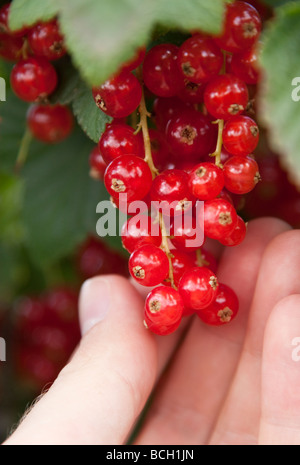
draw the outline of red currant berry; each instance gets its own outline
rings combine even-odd
[[[204,323],[215,326],[219,326],[227,324],[233,320],[236,316],[238,312],[239,308],[239,302],[237,297],[234,291],[228,286],[224,284],[220,283],[217,291],[217,295],[215,301],[207,308],[203,310],[197,311],[197,314],[201,319]]]
[[[47,310],[45,305],[43,301],[36,297],[24,297],[17,302],[15,308],[16,330],[22,335],[22,339],[26,339],[29,335],[33,328],[45,322],[47,318]]]
[[[184,273],[179,283],[179,292],[183,300],[185,307],[196,310],[200,310],[207,307],[212,304],[216,297],[219,284],[216,275],[212,271],[205,267],[195,267]]]
[[[129,271],[132,277],[140,284],[144,286],[150,287],[158,285],[166,279],[169,273],[169,261],[167,255],[158,247],[151,244],[146,244],[137,248],[131,255],[129,261]]]
[[[27,28],[23,28],[19,30],[15,31],[11,31],[9,27],[10,2],[6,4],[1,7],[0,12],[0,37],[9,35],[12,37],[24,37],[28,31],[28,29]]]
[[[205,155],[209,154],[214,148],[216,141],[216,127],[211,124],[210,118],[194,110],[188,109],[180,115],[170,120],[166,129],[166,138],[172,152],[177,157],[186,160],[199,160]]]
[[[106,128],[99,141],[99,149],[106,163],[108,164],[116,158],[123,155],[135,155],[144,159],[144,146],[142,137],[140,133],[136,135],[134,129],[128,125],[123,123],[113,123],[106,126]]]
[[[186,172],[175,169],[171,170],[166,170],[154,179],[152,185],[150,193],[152,202],[159,202],[159,208],[164,215],[172,216],[192,209],[193,203],[193,198],[188,189],[188,176]]]
[[[140,103],[142,96],[142,89],[139,80],[132,73],[126,72],[121,72],[120,74],[111,78],[99,87],[93,87],[93,97],[98,107],[105,113],[114,118],[120,118],[127,117],[136,110]]]
[[[40,23],[33,27],[29,32],[27,37],[30,48],[35,56],[43,56],[50,60],[55,60],[60,58],[66,54],[66,50],[64,44],[64,38],[60,31],[58,21],[55,19],[51,21],[46,23]]]
[[[55,69],[47,59],[43,57],[31,57],[27,59],[19,61],[14,67],[11,73],[11,86],[16,95],[22,100],[29,102],[41,101],[51,94],[56,88],[58,80],[57,74]]]
[[[217,197],[220,193],[224,186],[224,177],[222,169],[212,163],[201,163],[192,170],[189,175],[189,187],[190,191],[197,199],[202,200],[211,200]]]
[[[121,237],[123,246],[130,254],[141,245],[139,244],[145,245],[146,243],[154,245],[158,247],[161,245],[162,239],[159,223],[155,223],[150,216],[144,216],[138,215],[128,219],[126,223],[122,226]]]
[[[93,150],[91,151],[89,159],[90,169],[90,177],[96,180],[103,180],[104,178],[104,174],[107,167],[107,163],[105,162],[101,153],[98,146],[95,146]]]
[[[46,294],[44,298],[44,303],[46,306],[53,324],[62,323],[66,323],[73,322],[78,320],[78,293],[70,287],[58,287],[53,289]]]
[[[30,130],[36,139],[49,144],[59,143],[69,136],[73,127],[73,117],[71,112],[68,107],[60,105],[43,105],[35,104],[30,107],[27,116],[27,123]]]
[[[228,201],[221,199],[216,199],[205,202],[204,207],[204,230],[205,236],[209,237],[209,238],[221,241],[229,234],[231,234],[235,228],[237,223],[237,214],[234,207]]]
[[[175,286],[178,287],[179,283],[180,280],[184,273],[195,266],[193,258],[190,254],[185,253],[175,249],[174,249],[172,250],[171,251],[171,259],[173,270],[173,277]],[[167,285],[171,285],[171,283],[169,279],[167,279],[165,283]]]
[[[206,87],[204,94],[204,102],[208,112],[216,119],[228,119],[243,112],[246,108],[249,98],[248,90],[245,83],[237,77],[231,74],[226,74],[215,77],[211,80]]]
[[[126,71],[128,72],[133,71],[139,67],[143,62],[146,55],[146,49],[145,47],[141,47],[137,49],[134,55],[131,60],[122,65],[122,71]]]
[[[163,133],[157,130],[153,129],[149,129],[149,134],[150,138],[151,148],[153,162],[158,171],[163,171],[167,164],[169,156],[169,149],[167,144]]]
[[[11,36],[10,35],[2,36],[0,34],[0,57],[8,61],[17,61],[19,60],[22,53],[22,50],[24,42],[22,38]]]
[[[49,360],[53,362],[59,362],[63,360],[67,360],[68,356],[71,355],[72,349],[74,349],[74,345],[63,328],[57,326],[43,325],[36,328],[31,334],[31,343],[32,347],[36,350],[36,352],[44,356]]]
[[[200,229],[196,219],[196,218],[190,214],[188,215],[184,215],[184,217],[179,217],[175,218],[171,223],[170,228],[170,239],[173,246],[182,251],[187,253],[195,251],[203,244],[199,244],[199,238],[202,238],[202,232],[198,230]],[[177,221],[178,218],[182,221]]]
[[[195,35],[185,41],[181,46],[178,53],[178,64],[183,77],[194,83],[199,84],[209,81],[213,76],[218,75],[223,65],[224,59],[222,52],[216,45],[212,39],[203,36],[199,35]]]
[[[205,86],[204,84],[197,84],[192,82],[185,79],[182,84],[182,86],[179,93],[178,92],[178,96],[183,102],[191,104],[198,104],[203,102],[203,98],[204,94]]]
[[[227,5],[227,9],[225,23],[223,32],[221,36],[215,39],[216,43],[223,49],[230,52],[235,53],[251,48],[258,40],[261,30],[262,25],[260,16],[256,9],[251,5],[245,2],[237,1]]]
[[[37,391],[43,390],[46,384],[49,388],[49,383],[53,382],[59,373],[59,369],[56,363],[47,359],[44,355],[37,353],[37,349],[30,347],[24,347],[22,346],[17,348],[15,359],[17,373],[20,378],[33,389]]]
[[[246,234],[247,230],[246,225],[242,218],[238,215],[237,224],[235,228],[232,233],[222,239],[221,243],[226,246],[236,246],[240,244],[244,241]]]
[[[146,55],[143,66],[143,77],[145,84],[154,95],[161,97],[171,97],[176,95],[180,90],[182,79],[178,68],[177,61],[178,47],[172,44],[165,43],[153,47]]]
[[[260,73],[258,61],[258,53],[255,47],[242,53],[233,55],[230,66],[231,72],[245,82],[246,84],[253,85],[258,83],[260,79]]]
[[[249,117],[241,115],[230,118],[226,123],[223,132],[223,143],[227,151],[232,154],[241,156],[243,155],[247,155],[253,152],[257,146],[259,139],[259,129],[255,121]]]
[[[179,115],[188,108],[187,104],[177,98],[163,98],[159,97],[155,99],[153,106],[153,112],[156,125],[161,131],[165,131],[167,125],[169,121],[175,117],[179,116]]]
[[[203,248],[201,248],[191,254],[190,254],[193,260],[193,266],[205,267],[208,268],[216,274],[218,269],[218,263],[216,259],[212,253],[207,250]]]
[[[138,157],[133,155],[124,155],[117,158],[110,163],[106,170],[104,178],[105,185],[110,195],[115,198],[118,198],[120,194],[127,194],[127,201],[130,202],[137,200],[142,200],[150,190],[152,183],[152,175],[149,167],[145,161]]]
[[[127,260],[120,255],[110,251],[102,241],[93,237],[89,237],[79,248],[76,261],[78,271],[84,280],[91,278],[98,275],[116,273],[121,275],[128,276],[128,271]]]
[[[178,291],[172,288],[164,286],[160,286],[151,291],[147,297],[145,304],[145,324],[148,329],[157,335],[168,335],[174,332],[179,326],[181,322],[184,308],[182,299]]]
[[[237,194],[245,194],[253,190],[256,185],[260,180],[259,168],[256,162],[253,158],[249,157],[234,156],[227,161],[224,166],[224,170],[225,186],[228,191]]]

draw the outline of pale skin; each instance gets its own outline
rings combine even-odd
[[[276,219],[261,219],[250,222],[246,241],[238,247],[227,249],[222,256],[218,273],[220,281],[232,286],[239,296],[241,306],[239,317],[229,325],[221,328],[205,327],[198,318],[187,320],[180,331],[169,337],[157,338],[143,327],[143,297],[126,279],[114,276],[97,277],[84,285],[80,301],[80,314],[83,336],[80,346],[49,391],[43,395],[7,441],[7,445],[38,444],[96,444],[117,445],[125,443],[151,392],[155,389],[154,400],[144,423],[135,440],[135,444],[170,445],[227,444],[300,445],[300,363],[292,359],[293,339],[300,336],[300,231],[294,231],[286,224]],[[100,313],[102,321],[98,322]]]

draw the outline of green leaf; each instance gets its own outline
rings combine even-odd
[[[77,97],[73,102],[73,110],[79,124],[90,139],[97,143],[101,136],[104,131],[106,124],[113,120],[103,112],[97,107],[93,98],[92,91],[82,82],[80,89],[78,92]]]
[[[37,22],[41,20],[46,21],[51,19],[57,15],[59,10],[59,0],[13,0],[11,6],[9,21],[10,28],[13,30],[18,30],[25,26],[31,26]]]
[[[201,29],[206,32],[214,34],[220,32],[224,10],[224,0],[215,0],[211,2],[204,0],[159,0],[111,0],[103,3],[96,0],[71,0],[60,0],[60,20],[62,29],[65,35],[67,47],[71,54],[75,64],[86,81],[91,85],[99,85],[111,75],[116,72],[121,64],[133,56],[137,48],[148,43],[151,37],[151,33],[157,24],[180,28],[183,32],[192,29]]]
[[[300,181],[300,156],[299,152],[300,142],[300,102],[293,101],[292,92],[297,89],[291,84],[294,78],[299,77],[298,87],[300,80],[300,62],[297,58],[299,54],[300,32],[300,2],[294,2],[278,9],[276,17],[265,32],[263,40],[264,44],[261,60],[264,71],[264,76],[260,91],[259,112],[261,123],[267,127],[270,136],[269,140],[273,150],[282,154],[282,160],[294,179]]]
[[[93,146],[80,130],[75,130],[72,136],[64,142],[55,146],[44,146],[37,144],[33,147],[31,155],[24,169],[24,175],[26,188],[23,211],[23,220],[27,230],[27,246],[32,256],[40,266],[46,266],[74,251],[75,247],[83,241],[89,233],[95,231],[97,219],[96,206],[101,199],[107,198],[107,194],[102,183],[91,180],[89,176],[89,154]]]
[[[0,103],[0,145],[1,149],[0,162],[0,170],[8,173],[12,173],[17,158],[20,145],[25,129],[25,117],[28,106],[29,105],[21,101],[9,90],[7,93],[7,101]]]
[[[80,93],[82,82],[77,70],[73,66],[69,57],[65,57],[53,63],[55,67],[58,75],[58,86],[55,91],[50,97],[50,103],[55,104],[59,103],[62,105],[69,105],[77,96]]]
[[[15,244],[21,242],[24,236],[24,229],[20,218],[22,206],[23,190],[23,184],[21,180],[15,176],[4,173],[0,173],[0,239],[7,244]]]

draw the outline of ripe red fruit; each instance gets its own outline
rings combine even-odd
[[[184,111],[188,108],[188,105],[184,102],[176,97],[168,98],[163,98],[159,97],[155,99],[153,106],[153,114],[155,121],[156,125],[161,131],[165,131],[167,125],[170,120],[178,116]]]
[[[216,299],[219,284],[216,275],[212,271],[205,267],[195,267],[184,273],[179,283],[179,292],[183,300],[184,306],[190,309],[199,310],[208,307]]]
[[[78,271],[83,280],[91,278],[98,275],[116,273],[121,275],[128,276],[128,270],[127,261],[120,255],[110,250],[108,250],[106,245],[98,239],[90,236],[79,248],[76,261]]]
[[[26,339],[29,335],[33,328],[43,323],[47,318],[47,308],[42,300],[36,297],[24,297],[17,302],[15,309],[15,314],[16,328],[19,333],[22,334],[22,338]]]
[[[28,31],[28,29],[27,28],[23,28],[19,30],[15,31],[11,31],[9,27],[9,25],[10,3],[6,3],[8,4],[3,5],[0,10],[0,38],[6,36],[10,36],[16,38],[24,37]]]
[[[73,127],[73,117],[71,112],[68,107],[60,105],[43,105],[35,104],[30,107],[27,116],[27,123],[30,130],[35,138],[41,141],[49,144],[53,144],[61,142],[69,136]]]
[[[193,260],[193,267],[198,266],[202,267],[203,266],[208,268],[216,274],[218,269],[218,263],[216,259],[212,253],[207,250],[203,248],[202,248],[198,250],[190,254],[190,255]]]
[[[44,57],[32,57],[19,61],[13,68],[11,74],[11,86],[16,95],[22,100],[30,102],[42,101],[54,91],[57,85],[58,79],[56,71],[52,64]]]
[[[110,195],[115,198],[119,198],[120,194],[127,194],[127,201],[132,202],[136,200],[142,200],[150,190],[152,183],[152,175],[149,167],[147,163],[139,157],[132,155],[124,155],[117,158],[110,163],[106,170],[104,178],[105,185]]]
[[[64,44],[64,37],[60,31],[58,21],[55,19],[51,21],[46,23],[40,23],[34,26],[29,32],[27,36],[29,45],[34,55],[39,56],[43,56],[50,60],[55,60],[60,58],[66,54],[66,50]]]
[[[169,149],[167,144],[163,133],[155,129],[149,129],[149,133],[151,146],[151,150],[153,162],[158,171],[164,171],[169,157]]]
[[[216,45],[212,39],[203,36],[199,35],[195,35],[185,41],[181,46],[178,53],[178,66],[184,78],[197,84],[209,81],[211,78],[219,73],[222,67],[224,60],[222,52]]]
[[[224,170],[225,186],[228,191],[237,194],[245,194],[253,190],[256,185],[260,180],[259,168],[255,160],[250,157],[234,156],[227,161],[224,166]]]
[[[89,159],[90,169],[90,175],[93,179],[100,180],[98,179],[103,180],[105,171],[107,167],[107,163],[105,162],[101,153],[98,146],[95,146],[91,152],[90,155]]]
[[[199,249],[202,245],[204,237],[203,236],[203,232],[198,223],[196,218],[189,213],[188,215],[184,215],[184,217],[175,217],[170,226],[170,240],[173,245],[178,249],[182,251],[187,253],[195,251]],[[180,221],[176,220],[180,219]]]
[[[226,123],[223,132],[223,143],[226,150],[230,153],[234,155],[246,155],[250,154],[254,151],[257,146],[259,139],[259,129],[255,121],[249,117],[241,115],[230,118]]]
[[[163,250],[158,247],[151,244],[146,244],[137,248],[131,255],[129,261],[129,271],[132,277],[140,284],[144,286],[150,287],[158,285],[166,279],[169,273],[169,261],[167,256]]]
[[[152,202],[158,202],[161,211],[167,216],[179,215],[191,209],[193,205],[193,198],[189,191],[188,184],[188,176],[186,172],[175,169],[170,170],[166,170],[154,179],[152,185],[150,192]]]
[[[222,239],[221,243],[226,246],[236,246],[242,243],[245,238],[247,230],[246,225],[242,218],[239,215],[237,219],[237,224],[233,232]]]
[[[217,198],[219,199],[211,200],[205,202],[204,207],[204,232],[207,237],[217,240],[222,241],[227,235],[232,233],[236,226],[237,222],[237,214],[234,207],[227,201],[223,199]]]
[[[222,190],[224,186],[224,177],[222,169],[212,163],[206,163],[204,162],[194,167],[194,168],[189,174],[189,187],[190,191],[197,199],[202,200],[211,200],[215,198],[219,195]]]
[[[226,18],[222,35],[215,40],[219,47],[229,52],[237,53],[250,48],[256,43],[259,38],[262,26],[259,14],[253,6],[245,2],[237,1],[227,5]]]
[[[191,109],[187,109],[178,116],[170,120],[166,129],[166,138],[172,152],[177,158],[186,160],[197,160],[213,151],[216,143],[216,127],[212,125],[209,117]]]
[[[147,297],[145,304],[145,323],[147,328],[154,333],[158,335],[168,335],[174,332],[179,326],[181,322],[184,308],[182,299],[178,291],[172,288],[164,286],[160,286],[151,291]]]
[[[201,319],[204,323],[215,326],[219,326],[230,323],[237,315],[239,308],[239,302],[237,297],[234,291],[228,286],[224,284],[220,283],[217,291],[217,295],[215,301],[208,307],[204,309],[197,311],[197,314]]]
[[[116,123],[112,123],[107,125],[99,141],[99,149],[106,163],[108,164],[116,158],[123,155],[135,155],[144,159],[144,148],[143,139],[141,133],[135,135],[134,129],[128,125],[123,123]]]
[[[179,283],[180,280],[184,273],[195,266],[195,264],[192,255],[190,254],[185,253],[175,249],[171,250],[172,255],[171,259],[173,270],[173,277],[175,286],[178,287]],[[170,281],[167,279],[165,283],[167,285],[171,285]]]
[[[74,289],[64,286],[66,287],[59,287],[52,289],[48,291],[44,298],[44,303],[46,306],[48,311],[49,319],[53,324],[64,323],[76,322],[78,319],[78,293]]]
[[[258,61],[258,52],[256,48],[253,48],[242,53],[236,54],[232,56],[230,67],[231,73],[235,75],[241,79],[247,84],[253,85],[258,83],[260,79],[260,73]]]
[[[8,35],[5,35],[1,36],[0,34],[0,57],[8,61],[16,61],[20,59],[22,53],[22,49],[24,42],[22,38]]]
[[[137,49],[133,57],[124,64],[122,66],[122,71],[126,71],[128,72],[133,71],[137,68],[143,63],[146,53],[146,49],[145,47],[141,47]]]
[[[154,95],[161,97],[171,97],[176,95],[180,90],[182,79],[178,68],[177,61],[178,47],[172,44],[165,43],[153,47],[146,55],[143,66],[143,77],[145,84]]]
[[[106,81],[106,82],[99,87],[93,87],[93,96],[97,106],[105,113],[114,118],[120,118],[127,117],[136,110],[140,103],[142,96],[142,89],[139,81],[136,76],[129,72],[124,71],[119,74]]]
[[[186,103],[191,104],[198,104],[203,102],[203,98],[204,94],[205,84],[197,84],[192,82],[185,79],[182,84],[182,86],[179,93],[178,94],[179,99]]]
[[[121,235],[122,243],[124,248],[130,253],[131,253],[142,244],[143,246],[147,243],[160,247],[162,240],[161,231],[158,223],[154,222],[151,217],[147,216],[134,216],[128,219],[124,224],[122,228]]]
[[[233,116],[240,114],[246,109],[249,98],[248,90],[246,84],[239,78],[231,74],[226,74],[224,75],[220,75],[212,79],[207,85],[204,94],[204,102],[208,112],[215,118],[227,120]]]

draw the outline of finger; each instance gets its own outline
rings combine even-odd
[[[124,278],[113,276],[95,278],[85,283],[82,290],[80,301],[80,311],[81,325],[84,335],[80,345],[69,364],[65,367],[49,391],[37,404],[24,420],[9,440],[7,444],[111,444],[116,445],[124,442],[131,428],[142,409],[150,393],[156,376],[157,354],[155,341],[151,334],[144,329],[142,315],[143,301],[135,289]]]
[[[236,291],[240,300],[240,316],[227,327],[213,328],[205,326],[197,319],[183,344],[169,373],[156,399],[151,413],[137,441],[140,444],[162,444],[164,440],[169,444],[185,444],[206,443],[232,379],[233,374],[240,354],[244,336],[247,316],[252,297],[258,271],[264,249],[273,238],[287,228],[286,224],[278,220],[260,219],[250,223],[246,239],[240,246],[226,250],[221,260],[218,274],[220,281],[232,286]]]
[[[299,267],[300,257],[300,231],[288,231],[275,238],[268,247],[264,255],[258,279],[250,315],[243,351],[231,390],[225,403],[216,428],[216,432],[212,440],[212,444],[252,444],[257,442],[259,427],[261,396],[261,363],[265,326],[272,309],[282,299],[290,295],[300,292],[300,271]]]
[[[273,309],[266,328],[264,343],[262,369],[262,415],[260,426],[259,443],[263,445],[300,445],[300,371],[299,367],[300,359],[299,355],[300,337],[300,294],[290,296],[280,301]]]

